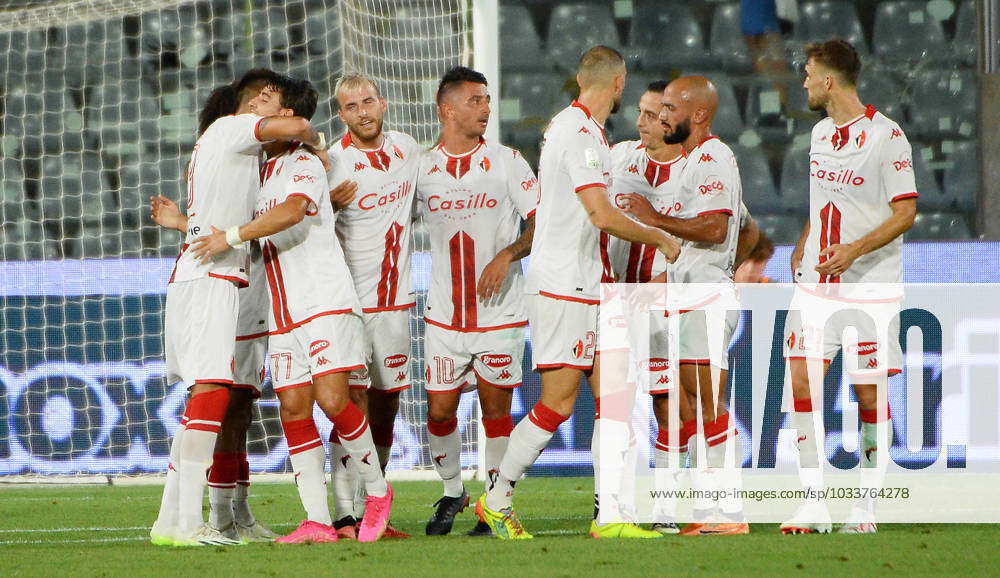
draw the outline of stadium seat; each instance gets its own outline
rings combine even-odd
[[[702,29],[687,4],[676,0],[666,1],[646,0],[637,4],[632,17],[627,52],[631,59],[636,60],[641,68],[652,73],[666,74],[670,69],[696,68],[708,68],[717,66],[717,60],[710,55],[706,49]]]
[[[977,27],[977,20],[975,4],[974,0],[964,0],[959,7],[955,23],[955,33],[952,45],[955,61],[966,66],[972,66],[976,64],[978,50],[976,45],[978,36]]]
[[[808,213],[809,205],[810,175],[809,152],[809,141],[805,141],[801,146],[789,146],[785,151],[785,155],[782,164],[780,188],[781,186],[782,207],[788,212],[792,212],[803,215]]]
[[[547,122],[553,114],[570,103],[571,97],[564,89],[564,81],[560,75],[551,73],[511,73],[505,75],[501,90],[501,113],[507,121],[518,121],[528,119],[536,119]]]
[[[898,0],[877,4],[874,21],[873,40],[873,48],[875,55],[887,62],[898,64],[918,61],[939,60],[951,52],[945,42],[941,23],[930,15],[926,8],[927,2],[916,0]]]
[[[567,71],[575,70],[578,60],[584,51],[596,45],[606,45],[617,49],[621,46],[610,5],[583,2],[557,4],[553,9],[546,38],[548,51],[556,66]]]
[[[800,43],[820,42],[833,38],[841,38],[851,43],[862,56],[868,53],[867,44],[855,4],[845,0],[822,0],[802,3],[799,8],[799,20],[794,29],[794,39]]]
[[[944,190],[948,197],[954,200],[956,207],[963,211],[971,211],[975,209],[979,182],[979,149],[976,141],[955,142],[953,149],[948,156],[949,163],[944,172]]]
[[[748,125],[754,127],[761,135],[765,142],[785,142],[795,134],[810,131],[813,125],[821,118],[819,114],[808,109],[807,94],[798,81],[773,82],[762,80],[748,87],[745,117]],[[784,104],[782,100],[782,91],[784,95]]]
[[[542,50],[539,35],[532,20],[532,16],[527,6],[516,4],[503,4],[499,12],[500,24],[500,67],[505,72],[509,71],[528,72],[551,70],[553,66],[549,55]]]
[[[905,239],[911,241],[922,241],[963,240],[973,238],[966,215],[962,213],[948,212],[918,212],[913,226],[906,234]]]
[[[971,70],[930,70],[918,74],[915,80],[910,110],[911,128],[915,135],[927,139],[954,136],[970,139],[975,133],[977,111],[976,102],[977,96],[975,76]]]
[[[751,211],[760,230],[766,234],[772,240],[775,245],[793,245],[798,241],[806,221],[806,216],[755,214],[751,207]]]
[[[774,179],[763,151],[759,148],[748,148],[737,145],[731,145],[737,159],[742,184],[743,198],[745,203],[752,213],[769,213],[782,212],[779,198],[774,183]]]
[[[893,75],[881,70],[863,71],[858,81],[858,90],[859,96],[864,104],[870,104],[876,107],[881,113],[899,124],[906,132],[908,128],[907,119],[902,104],[904,92],[902,87]]]
[[[720,61],[724,69],[730,72],[745,73],[752,71],[752,64],[748,49],[741,28],[739,3],[727,3],[716,6],[712,21],[709,40],[710,51],[713,57]]]
[[[735,86],[732,79],[724,73],[707,71],[684,71],[683,75],[699,75],[704,76],[710,80],[716,88],[719,99],[717,111],[713,123],[713,132],[727,140],[734,140],[744,131],[745,125],[737,99]]]

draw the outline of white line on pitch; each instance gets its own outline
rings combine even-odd
[[[0,541],[0,545],[19,545],[42,544],[59,544],[82,543],[96,543],[119,542],[145,541],[150,538],[144,536],[128,537],[86,539],[58,540],[14,540]]]

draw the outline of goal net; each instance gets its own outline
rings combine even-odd
[[[471,63],[471,3],[466,0],[295,0],[267,3],[240,0],[115,2],[110,0],[0,1],[0,331],[0,480],[132,475],[163,472],[166,468],[170,437],[177,428],[185,394],[181,386],[166,383],[162,333],[166,282],[181,241],[179,234],[156,227],[148,217],[148,196],[159,193],[181,202],[183,174],[195,138],[197,112],[211,90],[253,66],[266,66],[312,81],[321,97],[313,123],[330,137],[343,133],[330,98],[333,84],[343,70],[362,70],[377,80],[390,105],[385,127],[406,132],[428,145],[438,136],[433,97],[436,82],[449,66]],[[426,444],[422,346],[422,308],[430,267],[426,237],[417,226],[414,278],[420,297],[412,318],[414,387],[403,396],[390,469],[411,472],[432,470]],[[282,472],[288,465],[275,396],[267,387],[249,435],[248,451],[253,471]],[[460,410],[465,466],[474,469],[478,420],[472,396],[465,396]]]

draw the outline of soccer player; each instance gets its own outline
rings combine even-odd
[[[694,476],[696,485],[712,485],[717,479],[730,491],[739,485],[738,469],[727,462],[727,451],[738,452],[735,443],[736,430],[727,408],[728,345],[736,324],[739,306],[732,279],[734,270],[742,210],[742,190],[736,158],[729,147],[710,132],[718,101],[714,86],[704,76],[680,77],[670,83],[663,93],[660,117],[666,144],[680,144],[687,159],[678,184],[676,203],[671,214],[661,214],[640,194],[625,195],[628,211],[644,223],[661,229],[684,240],[681,255],[669,268],[672,310],[679,311],[679,377],[683,390],[699,397],[708,470],[697,469]],[[750,532],[742,512],[742,501],[730,495],[718,500],[723,519],[713,518],[715,508],[710,504],[696,504],[695,522],[680,532],[687,535],[744,534]],[[679,438],[690,440],[695,425],[688,421]]]
[[[260,246],[255,240],[250,245],[249,285],[240,289],[236,344],[234,354],[234,384],[231,389],[230,404],[217,441],[208,480],[210,508],[208,524],[229,538],[248,542],[272,540],[278,536],[254,518],[249,505],[249,465],[246,452],[246,436],[252,417],[252,401],[260,396],[267,343],[267,295]],[[198,137],[218,118],[235,113],[239,105],[239,86],[253,86],[259,93],[273,76],[270,70],[258,69],[247,73],[239,82],[220,86],[213,90],[199,115]],[[173,201],[161,195],[150,198],[152,219],[160,226],[186,232],[188,220]]]
[[[238,287],[247,285],[246,250],[241,246],[216,258],[198,259],[189,249],[193,240],[214,226],[229,227],[244,221],[251,210],[251,202],[259,185],[258,160],[262,143],[274,140],[298,140],[318,145],[318,135],[309,122],[297,117],[269,118],[250,113],[261,92],[257,86],[240,86],[238,114],[216,119],[196,142],[187,174],[188,187],[187,206],[189,220],[186,240],[169,281],[165,317],[165,348],[170,382],[183,381],[190,391],[182,428],[175,437],[159,516],[150,534],[154,544],[190,545],[239,543],[204,524],[201,511],[207,472],[212,463],[213,450],[230,401],[238,308]]]
[[[830,363],[842,347],[845,354],[845,370],[854,386],[861,415],[861,469],[863,489],[880,488],[891,440],[892,423],[887,400],[888,376],[900,372],[902,359],[898,335],[899,296],[895,284],[902,282],[901,259],[902,235],[914,224],[917,194],[909,142],[898,124],[859,100],[856,85],[861,66],[855,47],[840,39],[807,46],[804,85],[811,110],[825,110],[827,115],[812,130],[810,157],[810,217],[791,256],[791,268],[797,285],[785,330],[785,352],[790,369],[794,406],[792,418],[796,433],[800,472],[804,486],[817,489],[822,482],[818,451],[823,445],[813,413],[813,400],[821,396],[823,379]],[[824,503],[811,498],[781,528],[784,533],[830,532],[832,526]],[[864,497],[853,507],[847,524],[839,530],[846,533],[875,533],[874,498]],[[844,343],[844,327],[855,326],[858,341]],[[850,298],[849,313],[839,304]]]
[[[612,148],[613,183],[612,194],[616,202],[627,205],[626,196],[630,194],[642,195],[659,214],[668,216],[684,209],[679,189],[687,158],[680,143],[664,142],[665,129],[658,118],[662,109],[662,95],[669,82],[660,80],[650,83],[639,100],[636,126],[641,140],[620,142]],[[684,467],[687,459],[688,441],[696,432],[695,412],[696,399],[682,390],[676,390],[670,380],[671,357],[667,338],[668,330],[667,318],[661,314],[650,316],[650,357],[648,361],[648,393],[653,396],[653,408],[659,429],[654,453],[657,470],[657,489],[669,490],[677,487],[677,467]],[[628,283],[649,283],[666,274],[669,265],[655,247],[612,239],[611,249],[618,281]],[[654,506],[655,521],[652,528],[660,533],[671,534],[680,532],[675,522],[677,500],[659,499]],[[737,250],[738,256],[747,253],[757,240],[758,229],[745,207],[741,205],[741,225]],[[671,425],[669,401],[671,395],[677,396],[679,408],[676,425]]]
[[[358,73],[350,73],[340,78],[335,88],[338,115],[347,127],[347,133],[330,151],[329,183],[341,183],[343,195],[334,195],[336,206],[336,233],[344,252],[362,306],[368,361],[365,367],[351,374],[352,399],[369,414],[380,466],[385,469],[389,459],[400,393],[410,387],[410,310],[416,305],[410,279],[411,241],[415,181],[423,148],[411,137],[396,131],[382,130],[387,104],[373,79]],[[343,537],[351,538],[356,515],[349,454],[334,442],[331,465],[337,515],[336,525]],[[387,537],[407,537],[390,526]]]
[[[581,89],[580,98],[554,117],[545,133],[539,172],[541,199],[537,211],[531,263],[526,282],[534,347],[533,363],[541,374],[542,390],[540,400],[512,433],[498,473],[476,505],[477,514],[500,539],[531,539],[521,524],[512,507],[514,485],[537,458],[557,429],[572,413],[581,377],[587,374],[596,400],[600,401],[599,358],[595,356],[601,281],[613,279],[610,262],[600,242],[600,231],[632,241],[653,245],[670,260],[675,260],[680,249],[675,241],[664,232],[635,222],[612,205],[608,191],[611,181],[611,159],[603,123],[619,107],[626,76],[625,62],[616,50],[600,45],[585,51],[578,64],[577,80]],[[631,523],[599,524],[596,519],[590,524],[592,537],[660,537],[658,533],[642,529]],[[595,428],[594,448],[599,447],[599,428]],[[607,504],[614,520],[616,504]],[[595,455],[595,469],[601,458]]]
[[[363,334],[360,307],[347,266],[333,230],[334,217],[322,160],[300,144],[270,143],[265,148],[269,158],[261,170],[263,185],[257,200],[254,220],[244,226],[197,239],[194,254],[207,257],[226,252],[232,244],[266,237],[262,247],[270,299],[269,361],[273,385],[281,403],[281,416],[297,486],[307,517],[294,532],[276,541],[280,543],[332,542],[338,539],[327,504],[324,469],[326,453],[311,414],[314,400],[335,425],[341,445],[350,453],[367,490],[366,515],[361,522],[358,541],[376,541],[385,531],[393,495],[375,459],[375,449],[365,416],[349,398],[348,373],[363,367]],[[318,95],[308,82],[283,77],[275,85],[262,91],[257,110],[279,117],[313,116]]]
[[[461,480],[461,439],[456,415],[462,392],[477,387],[485,435],[485,466],[491,478],[495,477],[514,425],[510,413],[513,390],[521,385],[526,317],[522,303],[523,283],[520,260],[530,252],[538,193],[537,179],[527,162],[516,150],[483,139],[491,112],[486,78],[480,73],[460,65],[448,71],[440,82],[436,98],[442,129],[439,145],[422,156],[417,191],[418,209],[429,231],[432,260],[432,282],[427,296],[425,342],[428,438],[434,466],[444,483],[444,493],[426,527],[426,535],[442,535],[450,532],[456,515],[470,502]],[[480,522],[470,535],[490,535],[489,526]],[[527,222],[521,234],[522,218]]]

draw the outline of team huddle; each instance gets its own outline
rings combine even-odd
[[[609,144],[604,121],[620,107],[628,73],[620,53],[599,45],[582,54],[576,76],[581,92],[545,129],[538,178],[518,151],[484,138],[491,111],[485,76],[461,66],[443,75],[436,96],[441,138],[431,150],[382,124],[388,106],[375,81],[359,72],[340,77],[333,95],[347,134],[329,145],[310,123],[319,97],[310,83],[258,68],[213,92],[199,117],[199,137],[190,157],[186,214],[164,196],[151,198],[154,221],[187,234],[166,292],[165,347],[170,383],[185,382],[190,395],[171,449],[166,483],[151,539],[155,545],[227,545],[253,541],[311,543],[407,537],[390,523],[394,489],[385,479],[400,393],[411,386],[411,310],[417,304],[410,277],[414,220],[423,219],[429,233],[432,270],[425,311],[424,364],[429,452],[444,489],[425,528],[428,535],[446,535],[471,500],[462,482],[458,408],[462,392],[478,390],[485,440],[486,492],[474,503],[479,522],[468,534],[510,539],[532,538],[513,509],[515,486],[574,408],[581,377],[588,378],[601,419],[593,438],[595,471],[625,458],[598,451],[601,437],[627,430],[629,418],[613,408],[633,361],[603,346],[602,283],[643,283],[685,288],[680,306],[650,319],[649,360],[641,360],[659,429],[655,450],[657,467],[672,473],[689,462],[729,486],[740,482],[724,458],[735,451],[737,428],[727,408],[728,349],[740,305],[733,270],[757,243],[757,228],[743,201],[737,158],[710,130],[719,99],[711,82],[699,75],[652,83],[637,102],[639,140]],[[855,87],[859,66],[854,48],[840,40],[809,46],[805,85],[811,106],[829,114],[813,131],[809,221],[792,258],[796,281],[811,288],[800,316],[786,323],[786,356],[790,363],[802,483],[820,484],[809,372],[822,360],[823,371],[842,345],[812,299],[836,283],[899,282],[901,234],[913,223],[916,193],[908,144],[897,124],[859,102]],[[265,364],[280,405],[280,416],[305,520],[291,533],[279,537],[254,518],[248,503],[249,469],[245,449],[253,399],[260,396]],[[659,538],[665,534],[712,535],[750,532],[739,499],[694,504],[694,523],[678,528],[675,503],[657,503],[657,520],[649,530],[634,523],[624,492],[601,492],[588,533],[595,538]],[[856,388],[862,411],[863,451],[887,443],[886,376],[900,367],[892,344],[873,329],[858,341],[872,346]],[[542,397],[516,426],[510,414],[514,388],[521,386],[526,327],[531,324],[534,369],[541,375]],[[810,500],[781,529],[787,533],[831,531],[824,504]],[[314,402],[333,425],[328,448],[335,509],[327,503],[327,451],[313,417]],[[868,502],[842,531],[875,532],[873,504]],[[206,484],[212,509],[207,524],[201,510]],[[530,254],[531,264],[523,275],[520,260]]]

